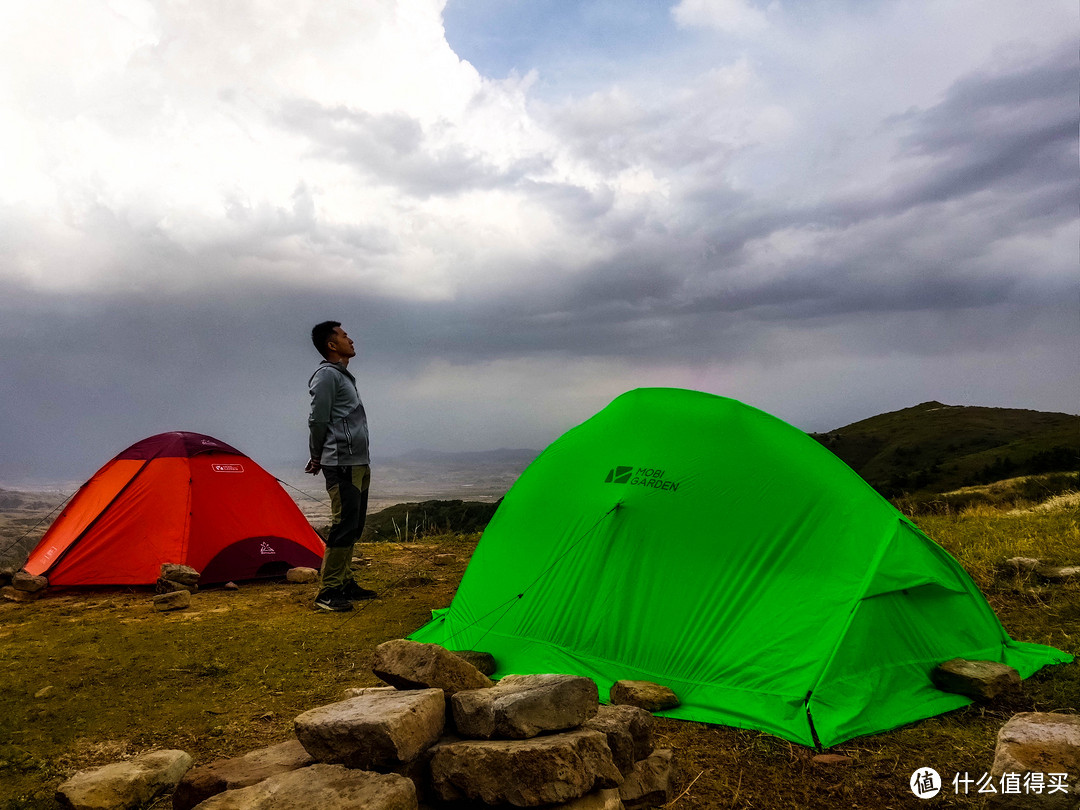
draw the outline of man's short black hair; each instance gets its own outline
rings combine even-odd
[[[334,334],[336,328],[341,326],[341,322],[331,321],[326,321],[318,324],[312,329],[311,335],[313,344],[323,358],[327,358],[328,354],[328,348],[327,344],[329,340]]]

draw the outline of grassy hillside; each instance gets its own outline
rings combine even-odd
[[[943,492],[1026,475],[1056,472],[1076,472],[1080,467],[1080,416],[1029,410],[945,405],[935,401],[876,416],[814,437],[848,464],[887,498],[920,491]]]

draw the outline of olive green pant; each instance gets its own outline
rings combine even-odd
[[[321,588],[338,590],[353,578],[352,561],[355,543],[360,539],[365,525],[370,477],[370,468],[367,464],[342,467],[322,467],[331,504],[331,526],[321,569]]]

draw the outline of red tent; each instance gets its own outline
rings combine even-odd
[[[155,435],[136,443],[107,463],[78,491],[29,556],[25,569],[32,574],[44,574],[54,586],[152,584],[158,579],[161,563],[182,563],[200,571],[204,584],[277,575],[294,566],[320,567],[323,550],[322,541],[275,478],[235,448],[209,436],[185,431]]]

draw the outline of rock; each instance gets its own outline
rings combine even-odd
[[[386,641],[375,648],[373,667],[374,674],[387,683],[400,689],[442,689],[448,697],[464,690],[487,688],[493,686],[493,682],[471,664],[438,645],[420,643],[403,639]]]
[[[1060,583],[1080,579],[1080,566],[1064,566],[1060,567],[1050,566],[1041,566],[1036,569],[1036,574],[1042,579],[1052,583]]]
[[[612,685],[609,695],[610,703],[617,705],[629,705],[636,706],[650,712],[656,712],[675,708],[680,705],[679,699],[672,690],[667,687],[646,681],[619,680]]]
[[[362,808],[366,810],[414,810],[418,807],[415,788],[410,780],[395,774],[382,774],[359,770],[351,770],[339,765],[316,764],[296,771],[274,775],[254,785],[220,793],[197,805],[198,810],[330,810],[344,810],[348,808]]]
[[[55,693],[55,687],[51,685],[48,685],[37,691],[34,695],[34,699],[48,699]]]
[[[45,591],[37,591],[33,592],[20,590],[12,586],[8,585],[0,588],[0,596],[9,601],[18,602],[32,602],[38,600],[44,595]]]
[[[1015,669],[1006,665],[989,661],[973,661],[957,658],[939,665],[930,673],[931,681],[940,690],[963,695],[979,701],[990,701],[1000,696],[1017,692],[1021,687],[1021,678]]]
[[[229,581],[223,586],[225,590],[236,591],[240,590],[240,586],[236,583],[232,581]]]
[[[667,804],[671,799],[671,785],[670,781],[673,752],[669,749],[659,749],[643,761],[636,763],[631,773],[627,775],[619,790],[622,801],[627,810],[638,808],[657,806]]]
[[[8,564],[0,565],[0,586],[10,585],[12,579],[16,571],[15,565]]]
[[[452,554],[436,554],[432,560],[434,565],[442,566],[454,564],[457,560],[456,556]]]
[[[1020,573],[1028,573],[1033,571],[1042,564],[1039,559],[1026,557],[1015,557],[1004,560],[1001,567],[1005,572]]]
[[[479,651],[467,650],[453,650],[452,653],[471,664],[484,675],[489,677],[493,675],[497,669],[497,665],[493,656],[489,653]]]
[[[617,787],[623,778],[613,762],[604,735],[595,730],[578,730],[523,740],[463,741],[436,745],[432,750],[431,770],[434,793],[445,801],[468,799],[493,804],[507,803],[527,807],[564,802],[584,796],[597,788],[606,789]]]
[[[290,772],[314,764],[314,760],[297,739],[258,750],[233,758],[220,760],[189,770],[180,781],[171,797],[174,810],[189,810],[210,797],[223,792],[253,785],[273,775]]]
[[[173,591],[175,592],[161,594],[154,597],[153,600],[155,610],[163,612],[166,611],[184,609],[190,606],[191,602],[191,593],[186,590]]]
[[[392,693],[398,691],[395,687],[389,686],[383,686],[379,687],[352,687],[345,690],[343,695],[343,699],[358,697],[369,694],[382,693]]]
[[[159,578],[188,585],[197,585],[200,577],[200,573],[190,566],[170,563],[163,563],[160,569]]]
[[[193,762],[187,753],[177,750],[161,750],[141,755],[129,761],[114,763],[93,769],[79,772],[58,787],[57,798],[64,806],[77,810],[124,810],[143,807],[160,795],[173,789]]]
[[[21,570],[14,573],[11,580],[11,586],[17,590],[29,593],[35,593],[42,591],[48,587],[48,581],[46,577],[42,576],[33,575]]]
[[[605,734],[616,765],[623,774],[629,773],[637,762],[645,759],[653,752],[652,739],[653,716],[648,712],[635,706],[607,706],[601,705],[596,716],[585,723],[582,727],[599,731]]]
[[[577,799],[572,800],[566,803],[549,807],[547,810],[624,810],[624,805],[619,794],[619,789],[611,789],[595,791]]]
[[[309,567],[295,567],[289,569],[286,574],[286,578],[288,582],[305,584],[317,582],[319,578],[319,571]]]
[[[434,752],[439,745],[460,742],[461,738],[451,732],[443,734],[436,743],[410,762],[394,768],[392,772],[410,779],[416,787],[418,801],[422,809],[433,803],[438,810],[460,810],[456,805],[448,806],[439,800],[432,789],[431,768],[431,762]],[[470,806],[464,810],[475,810]]]
[[[161,578],[155,581],[155,592],[159,594],[170,593],[183,590],[193,593],[198,590],[198,585],[194,584],[189,584]]]
[[[463,737],[478,739],[527,739],[545,732],[566,730],[577,727],[596,714],[599,705],[597,687],[590,678],[555,674],[510,675],[491,688],[459,692],[451,700],[455,726]]]
[[[445,724],[445,698],[440,689],[426,689],[367,694],[305,712],[295,719],[296,736],[311,755],[320,762],[340,763],[352,768],[387,771],[413,760],[439,739]]]
[[[1080,806],[1080,716],[1048,713],[1019,713],[1010,718],[999,731],[991,773],[992,784],[1000,791],[989,798],[992,804],[1014,808],[1067,808],[1073,810]],[[1042,774],[1044,785],[1042,793],[1024,790],[1023,779],[1030,773]],[[1018,774],[1019,790],[1013,793],[1003,793],[1002,778],[1007,774]],[[1065,792],[1049,788],[1052,779],[1067,786]]]

